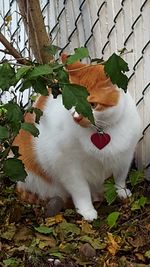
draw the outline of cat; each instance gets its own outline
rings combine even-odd
[[[51,93],[47,96],[40,96],[36,102],[35,107],[40,108],[43,112],[40,122],[37,126],[40,133],[36,139],[31,134],[21,129],[13,144],[19,146],[19,152],[28,174],[24,183],[19,181],[18,186],[21,190],[35,193],[42,199],[52,198],[56,196],[60,197],[64,202],[71,197],[77,212],[82,215],[85,220],[91,221],[97,218],[97,212],[94,207],[92,200],[98,197],[103,191],[103,184],[106,179],[113,175],[115,180],[115,184],[118,195],[121,199],[131,196],[130,190],[126,188],[126,178],[133,158],[136,145],[139,139],[141,130],[140,123],[140,119],[134,102],[128,91],[127,94],[111,82],[104,72],[104,66],[99,64],[95,65],[84,64],[80,62],[77,62],[66,66],[66,70],[69,74],[70,82],[81,85],[86,87],[89,94],[87,99],[91,106],[95,121],[95,126],[89,120],[76,112],[75,108],[68,110],[62,105],[62,94],[54,99]],[[25,122],[34,122],[34,114],[26,113]],[[62,58],[63,63],[67,60],[67,55],[63,53]]]

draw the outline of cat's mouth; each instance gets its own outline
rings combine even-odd
[[[85,118],[82,114],[79,114],[75,111],[74,111],[70,114],[72,114],[73,119],[75,122],[76,123],[82,127],[85,127],[86,128],[91,126],[91,122],[87,119],[89,118]]]
[[[78,114],[75,110],[72,114],[73,118],[76,123],[79,123],[84,117],[80,114]]]

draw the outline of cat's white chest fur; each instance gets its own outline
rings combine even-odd
[[[102,149],[98,149],[91,141],[91,135],[96,131],[93,126],[85,128],[76,123],[73,119],[70,111],[66,110],[63,105],[61,95],[54,99],[51,95],[46,104],[43,116],[38,126],[40,133],[39,137],[34,139],[34,148],[37,159],[43,169],[52,179],[52,184],[48,184],[38,177],[35,177],[33,173],[29,173],[26,182],[26,188],[38,193],[42,197],[51,197],[58,195],[65,199],[67,195],[71,195],[75,206],[78,212],[87,220],[92,220],[97,217],[97,213],[94,208],[91,199],[93,195],[101,192],[104,180],[113,175],[115,179],[116,187],[120,196],[125,197],[131,193],[126,191],[125,182],[134,153],[135,147],[140,136],[140,120],[134,103],[130,95],[123,92],[122,91],[118,105],[102,112],[94,112],[95,122],[101,127],[103,127],[104,131],[110,135],[111,141]]]

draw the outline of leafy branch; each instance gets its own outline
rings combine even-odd
[[[33,61],[28,61],[26,65],[22,66],[16,66],[8,62],[4,62],[3,64],[0,64],[0,87],[3,93],[10,90],[12,86],[17,88],[18,91],[23,92],[27,89],[31,87],[33,88],[35,93],[40,94],[47,96],[49,92],[48,88],[51,88],[53,96],[57,98],[57,95],[62,94],[63,103],[66,108],[70,109],[74,106],[77,112],[81,114],[86,117],[94,124],[94,119],[92,110],[90,105],[87,101],[88,92],[86,88],[82,86],[75,84],[70,84],[68,72],[64,69],[66,64],[71,64],[75,62],[80,60],[89,55],[87,49],[83,47],[75,49],[74,54],[68,57],[67,62],[63,64],[56,62],[52,62],[44,64],[36,63]],[[2,117],[2,123],[0,139],[2,140],[2,146],[5,148],[1,156],[3,162],[3,167],[9,163],[12,168],[12,161],[16,167],[17,160],[13,161],[7,160],[8,154],[12,147],[12,143],[15,137],[18,133],[20,129],[26,130],[36,137],[39,133],[35,125],[24,121],[24,112],[35,112],[37,118],[36,122],[39,122],[39,118],[42,114],[42,112],[37,110],[36,111],[30,108],[30,110],[26,110],[19,106],[15,101],[12,101],[2,106],[2,110],[6,110],[5,114],[1,113]],[[122,80],[122,71],[128,70],[126,64],[118,55],[113,54],[107,61],[103,63],[104,67],[111,79],[112,79],[111,75],[113,74],[113,82],[123,86],[122,87],[126,88],[127,82]],[[54,56],[55,53],[57,53],[57,49],[51,45],[48,50]],[[116,61],[115,69],[119,78],[120,76],[119,80],[115,79],[116,75],[112,69],[112,65]],[[5,174],[10,175],[8,168],[4,168]],[[121,79],[123,84],[120,84],[120,80]],[[18,168],[20,168],[20,162],[17,163],[19,164]],[[8,146],[9,147],[5,147],[7,142]],[[85,67],[91,67],[89,65]],[[6,120],[4,123],[4,117]]]
[[[7,53],[13,56],[16,62],[6,61],[0,63],[0,83],[1,95],[7,92],[12,92],[12,86],[19,92],[23,92],[29,88],[33,88],[34,93],[46,96],[49,94],[49,89],[50,87],[54,98],[58,95],[62,93],[63,103],[68,110],[73,106],[75,106],[77,112],[82,114],[86,117],[94,124],[94,120],[92,110],[87,100],[88,93],[86,88],[74,84],[70,84],[68,72],[65,69],[65,65],[73,63],[89,56],[89,53],[86,47],[76,48],[74,54],[68,57],[66,64],[59,63],[54,61],[55,54],[57,53],[60,48],[51,44],[51,41],[47,33],[45,28],[41,10],[39,0],[33,0],[29,1],[25,0],[19,0],[18,4],[25,27],[28,38],[29,46],[31,49],[35,59],[32,61],[29,54],[29,60],[23,57],[4,36],[1,32],[0,35],[0,40],[6,49]],[[16,168],[18,163],[18,174],[21,169],[21,165],[18,159],[18,154],[17,150],[13,148],[12,144],[15,137],[18,133],[20,129],[26,130],[36,137],[39,133],[38,130],[34,124],[30,124],[24,121],[24,114],[27,112],[34,112],[36,117],[35,123],[38,123],[42,113],[40,110],[32,108],[26,110],[23,106],[16,103],[16,96],[14,92],[14,99],[6,104],[2,104],[0,108],[0,139],[1,143],[0,158],[2,163],[0,173],[10,176],[9,170],[8,166]],[[122,59],[115,54],[114,54],[105,62],[103,62],[105,71],[112,81],[120,86],[125,90],[127,86],[127,78],[125,78],[123,73],[127,70],[127,65]],[[13,151],[15,160],[7,159],[7,157],[10,151]],[[7,20],[7,27],[12,17],[10,16],[4,20]],[[22,170],[22,177],[26,176]],[[12,173],[12,179],[16,175]],[[120,82],[124,77],[124,82]]]

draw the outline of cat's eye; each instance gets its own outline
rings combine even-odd
[[[90,104],[93,110],[94,109],[97,107],[97,103],[91,102],[90,103]]]

